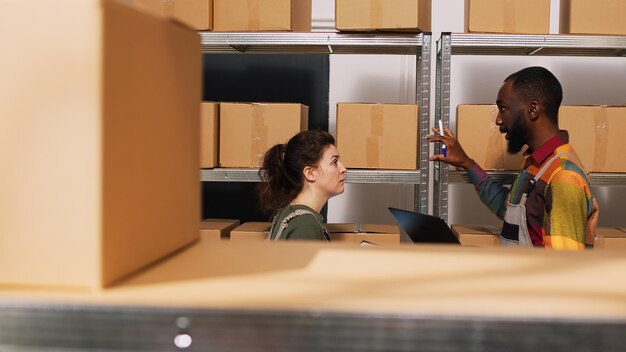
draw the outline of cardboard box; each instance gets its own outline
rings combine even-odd
[[[266,151],[276,144],[285,143],[296,134],[307,129],[308,125],[308,107],[304,105],[291,103],[220,103],[219,163],[221,167],[257,168],[261,166],[263,157]]]
[[[512,155],[507,152],[507,143],[504,134],[500,133],[499,128],[495,123],[498,112],[497,105],[458,105],[457,110],[457,136],[460,143],[467,154],[477,162],[480,166],[486,170],[520,170],[524,148],[519,153]]]
[[[465,32],[488,33],[505,33],[528,34],[548,34],[550,23],[550,0],[465,0]]]
[[[0,2],[0,41],[12,49],[3,51],[0,69],[0,96],[7,97],[0,106],[0,157],[4,170],[0,178],[0,249],[0,285],[101,288],[197,240],[199,223],[199,124],[202,69],[200,40],[197,33],[182,26],[148,14],[117,1],[99,0],[32,2],[25,1]],[[62,14],[72,20],[61,20],[53,14]]]
[[[415,170],[418,166],[418,118],[419,106],[412,104],[392,104],[338,103],[337,108],[337,145],[342,161],[347,168],[394,169]]]
[[[312,12],[312,7],[311,0],[214,0],[214,31],[228,32],[271,31],[284,31],[307,32],[311,32]]]
[[[623,156],[623,152],[626,148],[626,139],[623,138],[622,133],[626,128],[626,107],[586,106],[561,106],[559,113],[559,127],[568,131],[570,142],[588,172],[612,172],[617,173],[626,172],[626,160]]]
[[[261,241],[266,240],[270,230],[271,226],[271,222],[247,222],[231,230],[230,235],[230,241]]]
[[[200,224],[200,239],[212,241],[224,239],[229,239],[231,230],[232,230],[241,224],[239,220],[225,219],[204,219]]]
[[[400,244],[400,231],[397,225],[366,224],[358,224],[344,223],[342,224],[327,224],[326,226],[333,242],[361,244],[362,241],[366,241],[376,245],[393,244]]]
[[[213,168],[218,166],[218,147],[219,127],[218,123],[219,109],[219,103],[202,102],[201,105],[200,132],[200,168]]]
[[[618,228],[612,228],[600,227],[596,229],[596,235],[594,239],[594,249],[626,250],[626,232]]]
[[[414,32],[427,32],[431,31],[431,0],[335,0],[335,10],[336,28],[340,31],[391,31]]]
[[[626,2],[622,0],[561,0],[560,5],[560,33],[565,34],[587,34],[610,35],[626,35]]]
[[[484,247],[500,247],[500,229],[491,226],[481,225],[468,225],[464,224],[462,225],[456,224],[458,225],[452,225],[451,228],[460,241],[463,246]]]
[[[161,16],[175,19],[187,25],[191,28],[197,30],[212,30],[213,26],[213,0],[133,0],[138,7],[146,9]]]

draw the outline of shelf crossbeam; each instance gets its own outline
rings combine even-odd
[[[592,36],[570,35],[532,35],[510,34],[485,34],[463,33],[451,33],[450,37],[451,55],[507,55],[536,56],[589,56],[622,57],[626,55],[626,36]]]
[[[377,183],[419,184],[421,179],[421,172],[417,170],[403,171],[405,170],[361,170],[351,169],[346,173],[345,180],[346,183]],[[217,168],[213,169],[202,169],[200,172],[201,181],[206,182],[262,182],[257,169],[218,168]]]
[[[294,54],[298,53],[307,54],[313,53],[330,54],[383,54],[406,55],[420,55],[424,34],[349,34],[328,32],[294,33],[279,32],[275,33],[237,33],[199,32],[204,53],[270,53],[274,54],[287,53]]]

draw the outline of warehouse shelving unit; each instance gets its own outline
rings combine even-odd
[[[450,96],[451,68],[452,56],[460,55],[557,56],[626,57],[626,36],[543,35],[491,34],[456,33],[442,33],[437,49],[436,96],[436,119],[441,119],[444,125],[450,125]],[[448,216],[448,184],[453,183],[468,183],[467,172],[450,171],[448,165],[444,163],[435,163],[433,178],[434,187],[433,202],[433,213],[447,220]],[[626,186],[626,175],[614,173],[590,173],[590,181],[593,186]],[[497,180],[507,183],[512,183],[517,173],[513,172],[490,172]],[[437,150],[441,147],[436,145]]]
[[[460,351],[495,352],[512,350],[565,352],[576,351],[619,351],[623,350],[625,321],[569,318],[537,319],[527,318],[504,318],[440,317],[391,314],[234,310],[189,309],[82,305],[55,305],[19,302],[0,302],[0,351],[230,351],[234,352],[255,351]]]
[[[430,124],[430,97],[431,37],[430,33],[412,34],[352,34],[311,32],[313,33],[233,33],[199,32],[204,53],[236,53],[309,54],[314,53],[327,54],[416,55],[416,94],[415,101],[420,107],[418,139],[419,143],[419,170],[411,171],[377,170],[349,170],[346,174],[345,183],[395,183],[416,185],[414,207],[421,212],[429,213],[429,167],[428,156],[429,144],[426,138]],[[258,169],[242,169],[216,168],[201,170],[201,180],[207,182],[259,182]]]

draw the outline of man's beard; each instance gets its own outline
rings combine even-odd
[[[517,116],[513,125],[508,132],[509,137],[507,147],[507,152],[510,154],[517,154],[527,144],[526,131],[526,126],[523,116]]]

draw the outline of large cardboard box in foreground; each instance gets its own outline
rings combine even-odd
[[[0,1],[0,40],[9,50],[4,50],[0,59],[0,96],[5,97],[0,105],[0,158],[3,170],[0,175],[0,285],[31,285],[97,288],[107,285],[165,256],[197,239],[199,224],[199,111],[201,96],[201,48],[198,35],[185,27],[142,12],[120,2],[103,0],[38,1]]]
[[[132,0],[141,7],[146,8],[160,15],[173,18],[187,25],[196,30],[212,30],[213,26],[213,0]]]
[[[609,35],[626,35],[626,1],[622,0],[561,0],[560,5],[560,33],[565,34],[586,34]]]
[[[291,103],[221,103],[219,123],[220,127],[219,144],[219,163],[221,167],[233,167],[256,168],[261,166],[264,154],[268,149],[277,144],[287,143],[289,139],[298,133],[308,128],[308,107],[304,105]]]
[[[204,219],[200,224],[200,239],[212,241],[224,239],[229,239],[231,230],[235,228],[240,225],[240,221],[232,219]]]
[[[203,102],[201,105],[200,130],[200,168],[213,168],[219,166],[218,158],[219,120],[219,103]]]
[[[427,32],[431,30],[431,0],[335,0],[335,10],[336,28],[340,31],[391,31],[414,32]]]
[[[456,235],[463,246],[484,247],[500,247],[500,240],[499,236],[500,230],[492,226],[480,225],[473,225],[457,224],[450,227]]]
[[[311,0],[214,0],[214,31],[229,32],[240,31],[244,32],[253,31],[284,31],[307,32],[311,32],[312,12],[312,5]]]
[[[337,108],[337,145],[342,161],[347,168],[396,169],[413,170],[417,169],[418,141],[418,120],[419,106],[412,104],[378,104],[356,103],[338,103]]]
[[[548,34],[550,23],[550,0],[465,0],[465,32],[492,33],[508,33],[531,34]]]
[[[559,113],[559,127],[569,132],[569,140],[587,171],[592,172],[626,172],[626,159],[623,154],[626,149],[626,140],[622,135],[626,127],[626,107],[588,106],[561,106]]]
[[[504,134],[500,133],[499,128],[495,123],[498,112],[497,105],[458,105],[457,110],[457,136],[460,143],[467,154],[486,170],[520,170],[522,161],[522,156],[524,148],[519,153],[512,155],[507,152],[507,143]]]

